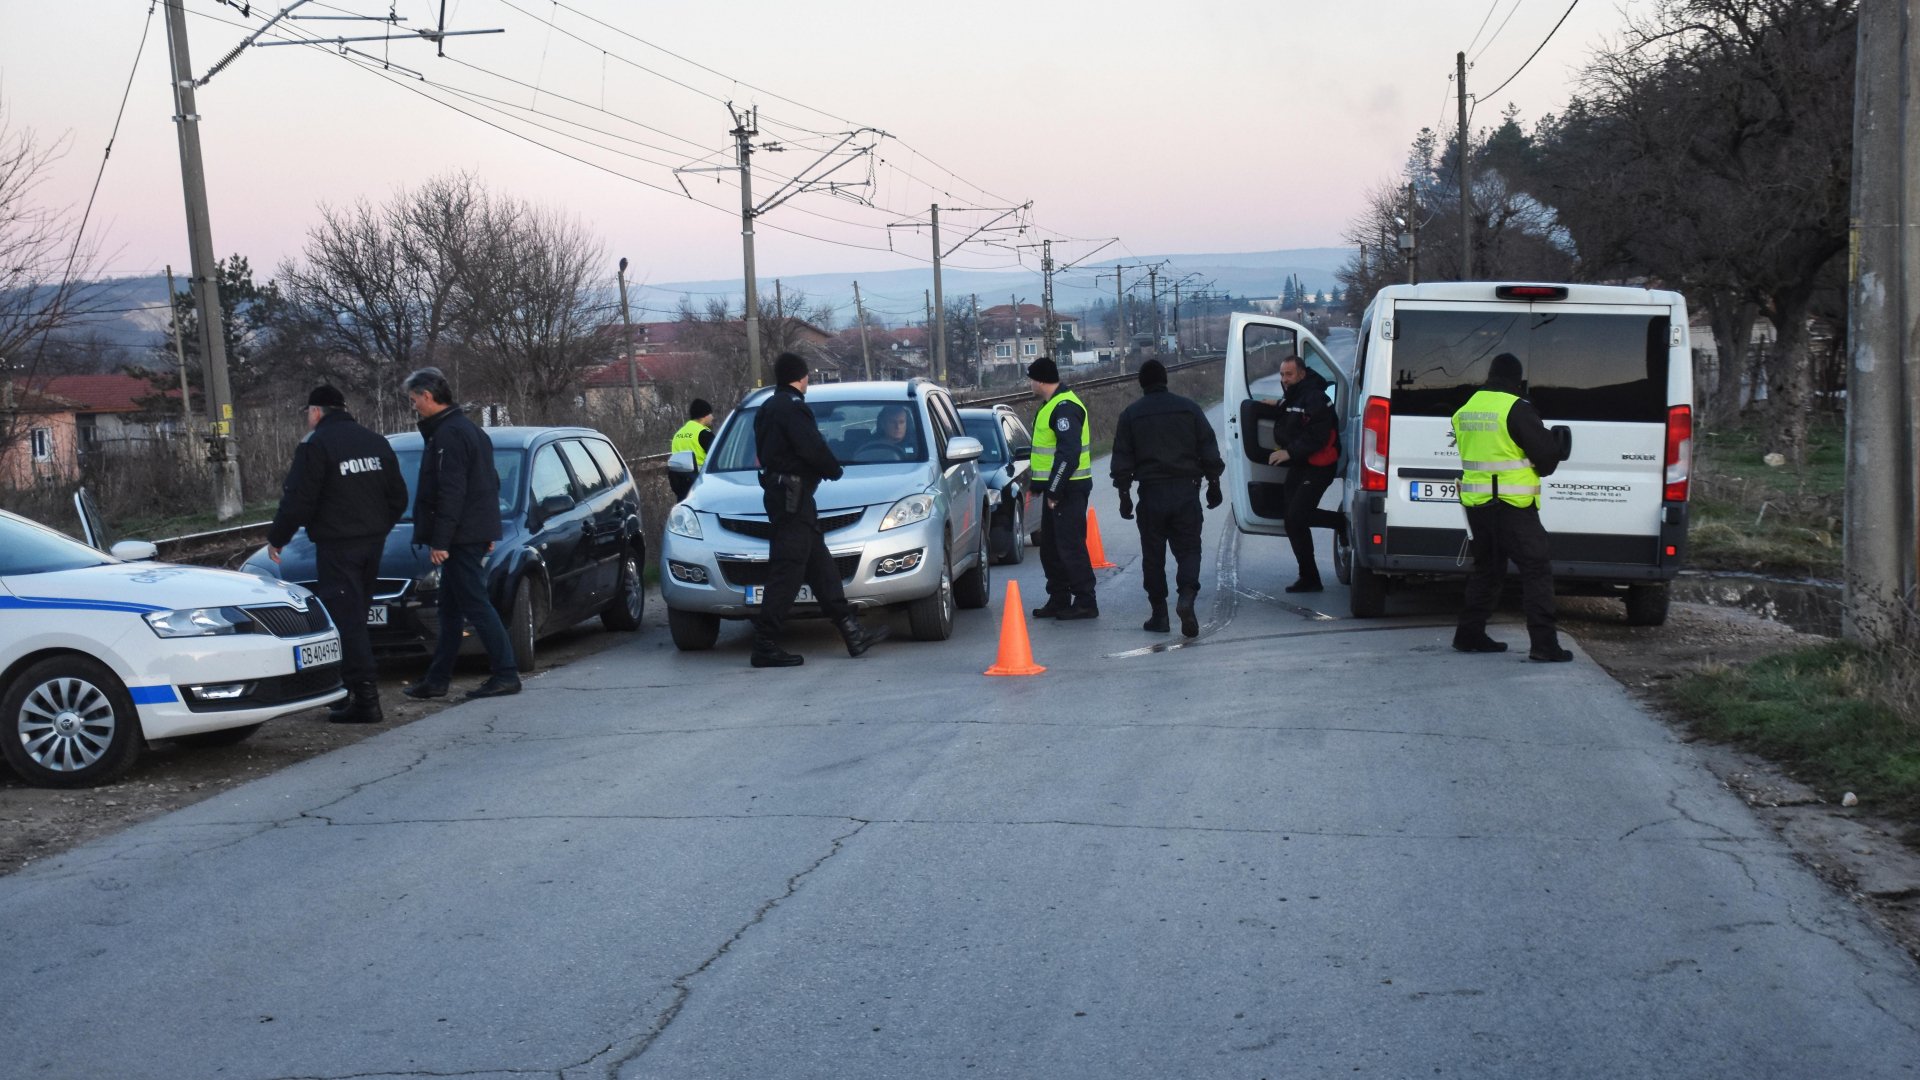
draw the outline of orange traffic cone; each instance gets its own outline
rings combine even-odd
[[[1097,520],[1097,516],[1090,505],[1087,512],[1087,547],[1091,568],[1097,570],[1118,568],[1112,563],[1106,558]]]
[[[1009,580],[1004,596],[1001,637],[996,663],[983,674],[991,676],[1038,675],[1047,669],[1035,663],[1032,654],[1018,582]]]

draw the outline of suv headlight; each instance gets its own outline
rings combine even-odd
[[[668,531],[674,534],[693,539],[703,539],[703,535],[697,514],[683,503],[675,505],[668,517],[666,527]]]
[[[881,532],[927,520],[932,515],[934,507],[934,499],[931,495],[922,493],[905,497],[896,502],[883,519],[879,527]]]
[[[255,623],[243,610],[233,607],[197,608],[145,614],[143,618],[160,638],[174,638],[229,635],[254,632]]]

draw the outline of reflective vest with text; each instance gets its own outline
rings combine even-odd
[[[1451,417],[1462,465],[1460,500],[1467,507],[1483,506],[1496,497],[1520,509],[1538,505],[1542,480],[1507,430],[1507,419],[1512,408],[1520,399],[1514,394],[1482,389]]]
[[[1069,480],[1092,479],[1090,412],[1079,398],[1069,390],[1061,389],[1048,399],[1036,416],[1030,467],[1035,480],[1042,483],[1051,479],[1058,440],[1058,434],[1053,425],[1052,414],[1057,404],[1067,401],[1079,406],[1087,420],[1083,424],[1078,460]]]

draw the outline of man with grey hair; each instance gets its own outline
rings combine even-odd
[[[428,366],[409,375],[403,385],[420,420],[418,426],[426,442],[415,490],[413,544],[429,548],[431,563],[442,571],[438,595],[439,631],[435,651],[426,673],[402,693],[418,699],[446,696],[461,645],[463,623],[471,625],[487,651],[491,667],[490,679],[464,696],[471,698],[516,694],[521,688],[516,659],[502,620],[488,598],[484,560],[502,535],[499,502],[500,481],[494,465],[492,441],[454,402],[450,385],[441,370]]]

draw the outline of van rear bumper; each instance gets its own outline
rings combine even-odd
[[[1553,572],[1557,582],[1622,583],[1672,580],[1685,562],[1689,506],[1682,502],[1663,503],[1659,535],[1551,533]],[[1365,506],[1355,521],[1354,563],[1380,574],[1416,576],[1463,576],[1471,570],[1466,530],[1396,527],[1387,522],[1386,514]]]

